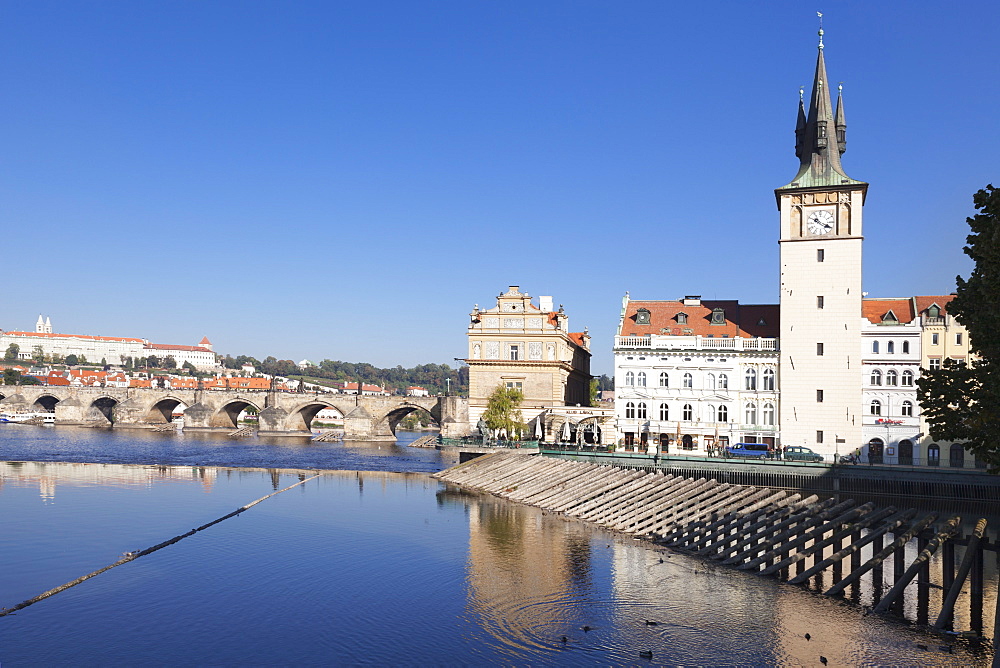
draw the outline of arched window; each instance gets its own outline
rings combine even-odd
[[[752,368],[747,368],[745,375],[745,390],[757,390],[757,375],[756,370]]]
[[[902,354],[909,354],[910,350],[908,349],[910,348],[909,341],[903,341],[902,344]]]
[[[693,378],[692,374],[688,372],[684,374],[683,379],[683,388],[693,388]]]
[[[659,386],[665,388],[669,387],[669,375],[666,371],[659,373]]]
[[[753,425],[757,424],[757,408],[755,404],[748,403],[745,408],[746,425]]]
[[[635,419],[635,405],[632,401],[625,404],[625,415],[626,419]]]
[[[647,377],[645,372],[639,371],[637,378],[637,387],[646,387],[646,381]]]
[[[894,341],[891,341],[887,342],[886,350],[887,354],[894,354]]]
[[[728,422],[728,409],[726,405],[720,405],[718,409],[717,422]]]
[[[933,443],[928,446],[927,457],[927,466],[940,466],[940,448],[937,443]]]
[[[660,403],[659,408],[659,419],[662,421],[669,421],[669,411],[668,404],[664,403]]]
[[[706,421],[711,422],[716,422],[716,409],[714,405],[709,404],[707,407],[706,417]]]
[[[870,384],[874,386],[882,386],[882,375],[881,371],[877,369],[873,369],[870,376]]]
[[[878,354],[879,352],[879,341],[875,340],[877,341],[873,341],[872,346],[872,353],[874,354]]]
[[[625,386],[634,386],[635,382],[635,375],[633,371],[628,371],[625,375]]]
[[[773,426],[775,423],[775,409],[773,404],[769,403],[765,403],[763,407],[763,424],[766,425]]]
[[[888,370],[886,373],[886,377],[885,381],[887,386],[896,386],[898,379],[898,373],[894,370]]]
[[[882,413],[881,409],[882,407],[880,400],[872,400],[870,404],[870,414],[874,416],[880,416]]]
[[[949,453],[949,466],[957,468],[964,468],[965,450],[961,445],[957,444],[952,444]]]
[[[913,384],[914,375],[912,371],[907,370],[902,373],[902,386],[912,386]]]
[[[719,374],[719,381],[718,385],[719,389],[724,390],[728,390],[728,378],[727,374]]]
[[[711,390],[716,390],[716,378],[714,374],[708,373],[706,380],[706,389]]]
[[[637,419],[647,419],[647,405],[643,402],[639,402],[637,406]]]
[[[913,417],[913,406],[912,402],[908,401],[904,401],[901,406],[901,415],[907,417]]]
[[[683,408],[683,414],[682,419],[685,421],[693,421],[693,409],[691,404],[685,404]]]
[[[775,390],[775,371],[769,368],[764,370],[763,375],[763,390],[767,391],[771,391]]]

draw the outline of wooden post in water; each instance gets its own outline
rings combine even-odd
[[[981,636],[984,630],[983,617],[984,582],[984,562],[982,549],[975,549],[973,556],[973,562],[970,577],[970,629]]]
[[[917,614],[916,618],[917,624],[924,626],[928,624],[930,564],[929,560],[921,565],[917,572]],[[925,536],[922,534],[918,536],[918,554],[922,553],[927,546],[928,542]],[[952,541],[946,541],[946,545]]]
[[[949,625],[953,617],[954,606],[961,591],[965,580],[973,566],[973,562],[977,553],[982,554],[979,545],[985,531],[988,522],[984,519],[980,519],[977,524],[969,541],[960,567],[957,576],[953,576],[952,581],[946,590],[946,596],[938,617],[933,626],[934,629],[940,630]],[[954,559],[954,549],[951,549],[952,559]]]
[[[932,538],[903,575],[897,580],[892,588],[874,609],[875,613],[884,613],[898,600],[902,600],[903,591],[916,575],[919,569],[927,562],[942,543],[950,538],[959,529],[960,517],[955,516],[947,521],[939,533]]]

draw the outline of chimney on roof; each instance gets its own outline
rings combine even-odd
[[[690,295],[685,297],[682,301],[685,306],[701,306],[701,295]]]
[[[553,311],[553,296],[539,296],[539,307],[542,312],[547,313]]]

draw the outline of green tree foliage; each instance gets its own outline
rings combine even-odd
[[[5,369],[3,373],[3,383],[6,385],[36,385],[40,384],[40,381],[32,376],[22,375],[18,369]]]
[[[197,374],[197,368],[189,361],[185,361],[181,368],[185,369],[190,374]]]
[[[43,349],[41,345],[35,345],[32,349],[32,360],[39,364],[43,363],[45,358],[45,354]]]
[[[600,380],[596,377],[591,379],[589,389],[589,406],[597,406],[599,402],[598,400]]]
[[[172,356],[169,355],[164,358],[163,363],[164,368],[172,370],[177,368],[177,364],[176,359]]]
[[[922,411],[930,426],[930,435],[937,440],[958,441],[988,464],[992,472],[1000,472],[1000,190],[990,185],[973,196],[975,208],[981,212],[967,219],[971,231],[964,251],[976,264],[968,280],[957,277],[956,297],[948,304],[948,312],[967,328],[970,348],[976,356],[968,366],[948,359],[941,369],[923,371],[918,383]]]
[[[4,357],[4,361],[12,361],[17,360],[20,351],[20,347],[16,343],[11,343],[5,352]]]
[[[492,392],[487,401],[487,407],[482,417],[488,427],[493,430],[506,430],[508,437],[513,438],[518,431],[522,432],[526,430],[520,405],[523,400],[523,392],[519,389],[506,387],[501,384]]]
[[[70,366],[74,366],[79,364],[79,358],[74,354],[68,354],[65,359],[65,364]]]

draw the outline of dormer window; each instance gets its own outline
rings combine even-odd
[[[724,309],[720,308],[716,308],[712,310],[711,321],[711,325],[724,325],[726,322],[725,318]]]
[[[940,307],[935,304],[927,308],[927,316],[930,318],[939,318],[941,310]]]
[[[688,315],[682,312],[676,313],[676,320],[678,324],[687,324],[688,320]]]
[[[650,310],[643,308],[639,308],[636,314],[636,324],[641,325],[650,325]]]
[[[886,324],[891,325],[898,324],[898,320],[892,310],[889,310],[882,318],[882,324]]]
[[[766,322],[764,318],[762,318],[758,321],[757,325],[760,326],[766,326]]]

